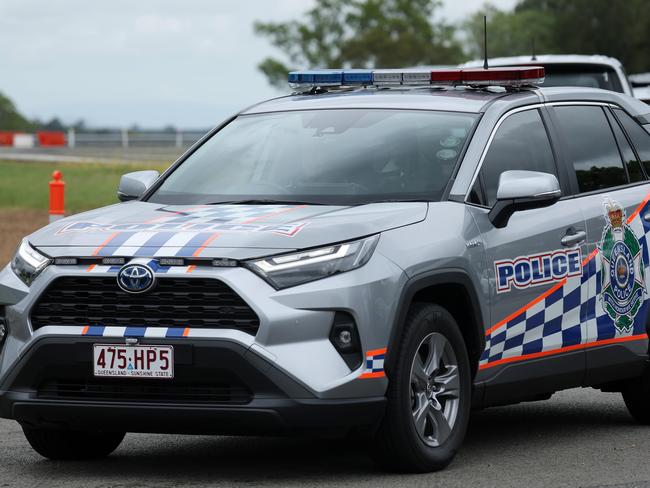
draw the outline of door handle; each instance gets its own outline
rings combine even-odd
[[[561,244],[568,247],[576,245],[581,243],[585,240],[587,235],[585,231],[569,231],[561,240]]]

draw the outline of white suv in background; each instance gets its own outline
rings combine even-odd
[[[545,70],[545,80],[541,86],[545,87],[568,86],[575,86],[605,89],[634,96],[631,85],[621,63],[615,58],[598,55],[537,55],[535,56],[520,56],[493,58],[488,60],[490,67],[520,66],[543,66]],[[483,66],[484,60],[473,60],[459,66],[462,68],[477,68]]]

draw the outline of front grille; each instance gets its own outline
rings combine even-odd
[[[117,382],[109,380],[49,380],[42,383],[39,387],[37,393],[39,398],[77,400],[91,400],[113,402],[128,401],[170,403],[247,404],[253,399],[252,393],[242,385],[234,384],[199,384],[176,382],[164,383],[168,380],[138,381],[130,385],[128,379]]]
[[[53,281],[41,296],[31,312],[31,322],[34,330],[47,326],[82,326],[159,327],[181,327],[235,329],[255,335],[259,327],[259,318],[246,302],[226,284],[218,280],[198,278],[159,278],[154,289],[142,294],[130,294],[119,288],[115,277],[62,277]]]

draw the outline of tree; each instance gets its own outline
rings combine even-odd
[[[506,56],[532,53],[532,44],[534,39],[537,53],[578,54],[602,54],[618,58],[628,70],[633,72],[650,70],[650,43],[647,38],[650,27],[650,3],[646,0],[520,0],[512,12],[502,11],[488,4],[464,25],[469,43],[469,52],[474,56],[482,56],[483,42],[482,17],[486,13],[488,17],[488,43],[490,56]]]
[[[48,123],[43,125],[42,129],[49,131],[63,131],[67,129],[65,125],[62,123],[58,117],[53,117]]]
[[[419,65],[454,64],[463,59],[463,52],[460,43],[454,38],[455,28],[442,21],[434,21],[435,14],[440,5],[440,0],[317,0],[317,5],[306,13],[301,21],[295,20],[282,23],[268,23],[256,22],[254,27],[257,34],[269,38],[273,45],[283,51],[286,57],[285,61],[272,58],[265,59],[258,66],[272,84],[279,87],[285,87],[287,72],[297,68],[404,67]]]
[[[19,131],[28,131],[32,129],[33,125],[31,122],[18,112],[12,101],[0,92],[0,130]]]
[[[474,58],[484,58],[484,16],[487,16],[488,50],[489,57],[525,55],[530,55],[534,52],[539,53],[556,53],[557,44],[553,37],[555,17],[547,12],[536,10],[506,11],[500,10],[490,4],[486,4],[481,10],[473,14],[463,26],[467,34],[467,53]]]

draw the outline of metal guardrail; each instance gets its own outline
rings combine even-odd
[[[182,148],[193,144],[203,136],[207,131],[179,131],[175,132],[147,131],[131,131],[127,130],[104,132],[95,132],[87,131],[79,132],[72,129],[68,131],[66,140],[68,147],[96,146],[105,147],[167,147]]]

